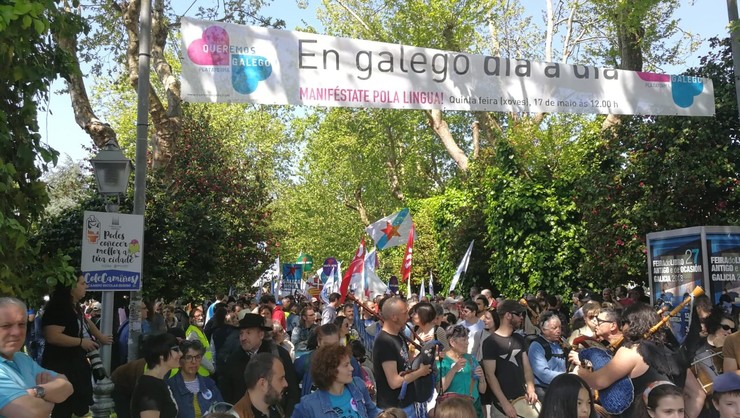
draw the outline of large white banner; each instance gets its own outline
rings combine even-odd
[[[90,291],[136,291],[141,289],[141,277],[143,253],[144,223],[143,215],[137,215],[101,212],[85,211],[83,222],[82,251],[81,270]]]
[[[385,43],[182,18],[182,98],[191,102],[239,102],[263,104],[422,109],[534,112],[551,112],[710,116],[715,112],[713,85],[709,79],[638,72],[476,55]]]

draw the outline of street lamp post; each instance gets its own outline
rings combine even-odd
[[[110,139],[91,161],[99,191],[106,201],[106,212],[119,212],[120,196],[126,192],[132,168],[131,160],[127,159],[121,151],[115,139]],[[94,390],[95,398],[95,403],[92,409],[94,417],[109,417],[114,404],[110,395],[114,386],[107,377],[97,382]],[[101,301],[102,305],[101,332],[105,335],[113,335],[114,291],[103,291]],[[112,345],[101,345],[99,350],[102,362],[109,376],[111,372],[111,363]]]

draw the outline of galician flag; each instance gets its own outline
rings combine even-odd
[[[344,303],[351,281],[359,284],[362,280],[362,275],[364,262],[365,248],[364,238],[361,242],[357,251],[342,279],[339,292],[341,295],[341,303]]]
[[[466,272],[469,262],[474,242],[474,239],[470,244],[455,273],[449,288],[448,292],[452,292],[455,288],[462,274]]]
[[[372,237],[376,244],[376,249],[381,250],[403,244],[403,238],[407,236],[412,227],[412,220],[408,208],[404,208],[399,212],[379,220],[367,227],[366,232]]]
[[[401,282],[407,282],[411,275],[412,259],[413,248],[414,238],[414,226],[413,223],[409,230],[408,235],[407,245],[401,269]]]

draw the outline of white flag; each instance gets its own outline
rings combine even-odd
[[[452,280],[449,288],[448,293],[453,291],[458,283],[461,276],[467,269],[469,262],[474,242],[474,239],[470,244],[465,254],[456,271]]]
[[[424,285],[424,280],[422,276],[421,281],[419,293],[419,301],[423,301],[423,300],[426,296],[426,291]]]
[[[406,242],[412,226],[412,220],[408,208],[405,208],[400,211],[377,221],[366,228],[366,232],[372,237],[375,242],[377,250],[381,250],[400,245]]]

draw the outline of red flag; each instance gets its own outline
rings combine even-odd
[[[364,264],[364,259],[365,249],[364,238],[363,238],[357,251],[354,257],[344,275],[341,283],[340,290],[341,298],[340,302],[344,303],[348,290],[353,275],[357,274],[361,274]]]
[[[409,235],[403,263],[401,269],[401,281],[406,282],[410,278],[411,274],[412,258],[413,246],[415,230],[413,223],[409,231]]]

